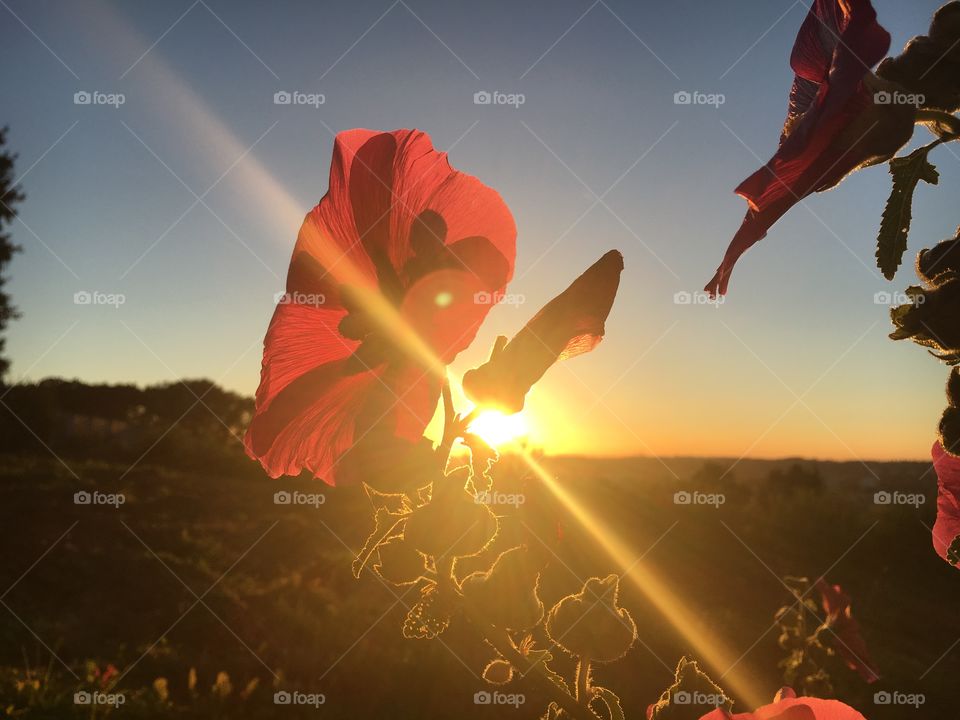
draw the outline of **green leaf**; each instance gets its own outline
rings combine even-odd
[[[352,563],[352,570],[355,578],[359,578],[363,569],[378,546],[394,535],[397,527],[408,516],[389,512],[386,508],[379,508],[375,516],[375,527],[362,549]]]
[[[932,148],[940,144],[943,140],[938,140],[916,150],[905,157],[895,158],[890,161],[890,172],[893,177],[893,187],[883,212],[881,226],[878,234],[876,255],[878,267],[886,279],[892,280],[902,261],[903,255],[907,248],[907,238],[912,218],[912,203],[914,191],[920,180],[935,185],[939,182],[939,174],[935,167],[927,159],[928,154]]]
[[[625,715],[620,702],[620,698],[611,690],[601,687],[593,687],[592,689],[595,694],[595,699],[600,699],[606,704],[608,711],[608,716],[609,720],[625,720]]]

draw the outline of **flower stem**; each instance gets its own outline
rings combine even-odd
[[[570,693],[550,678],[542,663],[532,662],[517,650],[506,631],[495,628],[474,618],[470,618],[474,625],[480,630],[485,640],[519,671],[521,678],[544,693],[575,720],[596,720],[595,716],[578,703]]]
[[[590,663],[588,659],[581,656],[578,660],[575,673],[575,698],[582,705],[587,706],[590,700],[588,684],[589,683]]]
[[[942,136],[945,134],[952,139],[957,139],[960,135],[960,118],[950,113],[931,109],[921,109],[917,111],[916,120],[919,123],[929,124],[944,131],[943,133],[938,132],[937,134]]]
[[[463,605],[462,598],[454,573],[455,558],[435,558],[438,589],[451,593],[469,621],[479,632],[482,638],[519,671],[522,678],[548,696],[574,720],[596,720],[596,716],[587,709],[579,705],[576,699],[565,686],[554,680],[550,673],[541,662],[533,662],[517,649],[506,630],[496,628],[471,615]],[[443,438],[437,452],[443,467],[447,465],[453,442],[461,435],[477,414],[476,408],[463,418],[458,418],[455,413],[448,381],[444,382],[442,390],[445,420]]]

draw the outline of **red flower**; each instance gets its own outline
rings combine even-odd
[[[937,516],[933,529],[933,544],[936,551],[944,560],[960,569],[960,458],[945,451],[942,444],[939,440],[933,445],[932,454],[934,465],[938,478],[939,492],[937,504]]]
[[[826,624],[829,629],[827,640],[849,668],[855,671],[868,683],[872,683],[879,679],[879,674],[875,669],[869,655],[857,621],[852,614],[850,598],[839,585],[830,585],[821,578],[815,585],[821,596],[821,603],[826,616]]]
[[[877,91],[893,92],[898,87],[873,75],[870,69],[884,57],[890,45],[890,35],[876,22],[876,14],[869,0],[815,0],[798,34],[791,57],[791,66],[796,74],[790,94],[788,112],[777,151],[771,160],[737,187],[736,192],[750,204],[745,220],[729,245],[720,268],[704,289],[711,294],[725,295],[733,265],[746,250],[765,236],[769,228],[795,204],[810,194],[832,188],[853,170],[889,159],[911,138],[916,108],[908,104],[875,102]]]
[[[514,271],[516,230],[512,215],[498,194],[475,178],[454,170],[425,133],[411,129],[382,132],[354,129],[336,137],[327,194],[304,219],[289,267],[285,296],[276,309],[266,335],[260,386],[256,395],[256,411],[245,440],[246,450],[274,477],[309,470],[332,485],[336,479],[334,468],[343,455],[368,435],[386,442],[419,441],[436,408],[446,365],[471,342],[491,305],[476,300],[477,294],[501,293]]]
[[[703,716],[700,720],[865,720],[863,715],[840,701],[808,697],[797,697],[791,688],[783,688],[777,695],[773,703],[762,707],[751,713],[728,714],[724,709],[717,709]]]

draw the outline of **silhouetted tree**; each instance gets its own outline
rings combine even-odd
[[[10,320],[16,318],[18,314],[9,297],[3,290],[6,281],[5,274],[6,269],[13,256],[21,248],[13,243],[6,229],[16,216],[15,206],[24,199],[24,195],[14,183],[14,163],[17,155],[5,151],[7,127],[0,128],[0,385],[9,366],[9,362],[3,355],[5,340],[2,334]]]

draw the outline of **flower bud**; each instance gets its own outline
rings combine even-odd
[[[939,437],[944,449],[950,454],[955,456],[960,455],[960,408],[950,406],[946,408],[940,421],[938,431]]]
[[[501,658],[498,658],[491,661],[486,667],[483,672],[483,679],[487,682],[493,685],[502,685],[506,684],[512,680],[514,672],[513,666],[507,661]]]
[[[551,610],[547,619],[546,628],[550,638],[569,653],[596,662],[611,662],[625,655],[632,645],[636,637],[636,625],[630,614],[618,605],[619,577],[612,574],[603,579],[590,578],[580,592],[562,599]]]
[[[923,97],[922,106],[952,112],[960,108],[960,3],[951,1],[935,12],[928,35],[915,37],[908,42],[901,55],[885,59],[877,69],[877,75],[901,85],[909,92]]]
[[[519,546],[502,553],[487,572],[473,572],[462,581],[461,588],[467,609],[473,615],[497,627],[513,630],[525,630],[538,625],[544,615],[544,606],[537,593],[539,572],[525,547]]]
[[[953,368],[949,377],[947,385],[947,397],[949,405],[953,407],[960,407],[960,368]]]

